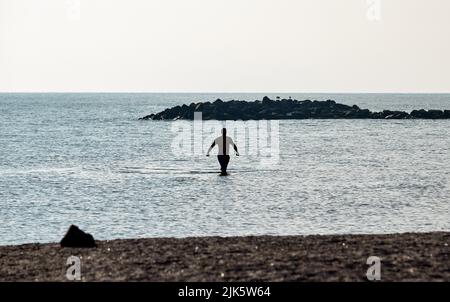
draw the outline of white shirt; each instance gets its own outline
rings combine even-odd
[[[215,138],[214,143],[217,145],[218,149],[218,155],[224,155],[223,153],[224,147],[224,137],[222,136]],[[229,153],[230,145],[234,147],[234,143],[231,137],[227,136],[226,135],[225,142],[225,155],[227,155],[231,154]]]

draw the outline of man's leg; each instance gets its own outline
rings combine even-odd
[[[224,163],[223,159],[223,155],[218,155],[217,157],[221,168],[221,172],[223,173],[224,165],[223,165]]]
[[[226,174],[227,167],[230,159],[230,156],[226,155],[227,156],[222,155],[218,155],[218,160],[220,164],[221,168],[221,172],[222,174]]]
[[[224,172],[226,175],[227,167],[228,165],[230,160],[230,156],[229,155],[225,155],[227,156],[224,156]]]

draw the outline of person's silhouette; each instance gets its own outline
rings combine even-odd
[[[230,159],[229,152],[229,146],[232,145],[236,153],[236,156],[240,156],[236,145],[233,141],[231,137],[227,136],[226,135],[226,128],[222,128],[222,136],[216,138],[211,145],[207,152],[206,156],[209,156],[209,154],[212,149],[216,144],[218,147],[218,160],[220,164],[221,168],[221,175],[227,175],[227,172],[226,172],[228,164]]]

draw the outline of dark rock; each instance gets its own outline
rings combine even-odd
[[[382,113],[382,118],[387,118],[394,115],[394,112],[389,110],[383,110]]]
[[[427,111],[426,111],[423,109],[419,110],[414,110],[411,112],[411,116],[414,118],[420,118],[420,119],[428,117],[427,116]]]
[[[262,103],[265,104],[271,103],[272,101],[269,97],[265,96],[266,97],[263,97]]]
[[[428,110],[428,115],[430,119],[440,119],[444,117],[444,112],[441,110]]]
[[[405,112],[399,111],[390,111],[387,113],[386,111],[385,119],[405,119],[409,117],[409,114]]]
[[[367,109],[362,109],[364,110],[359,109],[354,111],[353,110],[352,117],[362,119],[370,118],[371,114],[371,112]]]
[[[444,118],[449,119],[450,119],[450,110],[444,110]]]
[[[445,112],[448,111],[436,110],[429,110],[427,111],[422,109],[420,110],[414,110],[411,112],[411,116],[414,118],[429,119],[438,119],[449,118],[446,114]]]
[[[156,115],[153,114],[152,114],[145,116],[141,118],[138,119],[140,120],[145,120],[154,119],[152,118]]]
[[[429,119],[433,119],[450,118],[450,110],[414,110],[410,114],[406,112],[385,110],[381,112],[372,112],[367,109],[362,109],[355,105],[351,106],[338,103],[332,100],[323,101],[311,100],[298,101],[291,98],[272,100],[266,96],[261,101],[257,100],[253,102],[249,102],[237,100],[233,100],[226,102],[218,99],[212,103],[208,102],[202,103],[192,103],[189,105],[176,106],[155,114],[148,115],[140,119],[165,120],[170,120],[185,119],[192,120],[194,117],[194,112],[199,111],[203,113],[203,119],[208,120],[233,120],[266,119],[306,119],[310,118],[317,119],[408,119],[412,118]]]
[[[60,243],[61,247],[85,248],[91,248],[96,247],[96,244],[94,239],[92,235],[89,234],[84,232],[74,225],[71,225],[68,230],[63,239],[62,239]]]

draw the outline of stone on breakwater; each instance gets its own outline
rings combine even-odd
[[[140,120],[175,120],[179,119],[192,120],[196,111],[202,112],[202,118],[205,120],[259,120],[264,119],[268,120],[277,119],[415,119],[450,119],[450,110],[414,110],[410,113],[399,111],[395,111],[385,110],[381,112],[372,112],[367,109],[362,109],[355,105],[351,106],[337,103],[332,100],[323,101],[311,100],[300,101],[291,99],[281,99],[273,100],[266,96],[261,101],[257,100],[252,102],[233,100],[226,102],[218,99],[212,103],[208,102],[191,103],[190,105],[184,105],[166,109],[158,113],[145,116]]]

